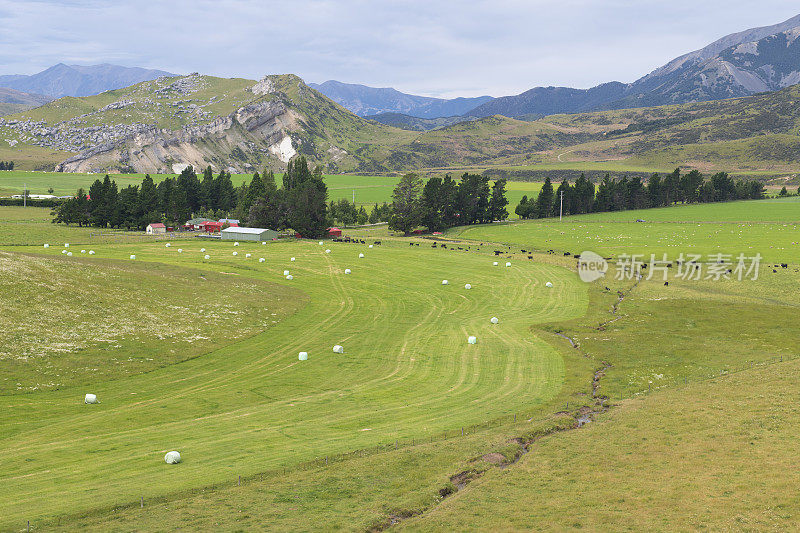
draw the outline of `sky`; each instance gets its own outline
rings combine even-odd
[[[240,0],[100,1],[96,0],[36,1],[0,0],[0,74],[32,74],[60,62],[71,64],[109,63],[162,69],[176,73],[198,72],[211,75],[257,79],[266,74],[294,73],[311,83],[332,79],[440,97],[516,94],[536,86],[564,86],[587,88],[608,81],[631,82],[680,55],[702,47],[727,34],[784,21],[800,13],[800,5],[786,0],[503,0],[482,1],[438,0]]]

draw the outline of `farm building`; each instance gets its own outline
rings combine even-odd
[[[224,225],[224,224],[228,223],[227,224],[232,227],[236,227],[239,226],[241,220],[237,219],[221,218],[218,222]]]
[[[167,230],[166,231],[166,226],[162,223],[151,223],[146,228],[146,233],[151,235],[160,234],[165,234]]]
[[[250,228],[244,227],[232,226],[221,231],[221,236],[223,240],[250,241],[270,241],[278,238],[278,233],[274,230],[259,228]]]
[[[184,225],[184,230],[191,231],[204,230],[204,225],[209,222],[215,222],[211,219],[205,218],[194,218],[187,221]]]
[[[341,237],[342,233],[341,229],[340,229],[336,227],[332,227],[328,229],[328,232],[329,236],[334,237]]]
[[[212,221],[208,221],[201,225],[202,230],[209,233],[216,233],[221,231],[223,224],[220,222]]]

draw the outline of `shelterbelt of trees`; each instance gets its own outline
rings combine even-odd
[[[562,193],[563,197],[563,214],[567,215],[669,206],[678,203],[706,203],[745,199],[764,199],[764,186],[758,181],[733,180],[726,172],[715,173],[708,181],[697,169],[683,175],[679,168],[662,179],[659,174],[654,174],[644,183],[640,177],[615,180],[608,175],[596,186],[582,174],[572,186],[565,179],[555,192],[548,177],[536,199],[524,197],[514,211],[519,216],[526,219],[556,217],[562,212]]]
[[[90,186],[88,193],[80,188],[74,197],[55,207],[53,211],[53,222],[101,227],[120,227],[130,229],[144,229],[149,223],[158,222],[179,226],[194,216],[212,218],[234,216],[256,226],[280,229],[290,227],[304,236],[316,237],[324,234],[327,228],[327,187],[323,182],[321,169],[310,170],[305,158],[301,157],[289,163],[287,171],[284,175],[281,189],[277,188],[274,173],[266,172],[263,177],[256,173],[249,184],[245,183],[238,188],[233,187],[230,173],[222,171],[215,178],[211,167],[206,168],[201,180],[190,166],[175,178],[168,178],[156,185],[148,174],[139,186],[129,186],[119,191],[115,181],[106,176],[103,181],[97,180]]]
[[[0,161],[0,170],[14,170],[14,162],[12,161],[7,161],[9,162],[4,161]]]

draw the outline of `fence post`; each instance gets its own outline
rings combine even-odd
[[[238,481],[237,485],[240,486],[241,484],[241,475],[238,476]]]
[[[463,438],[464,434],[464,429],[462,426],[461,431],[461,435]]]
[[[141,508],[145,507],[144,506],[144,499],[142,495],[141,497],[140,504]]]

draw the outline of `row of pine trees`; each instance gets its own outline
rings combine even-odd
[[[0,161],[0,170],[14,170],[14,161]]]
[[[564,179],[555,192],[548,177],[536,199],[525,196],[515,210],[516,215],[526,219],[556,217],[561,213],[568,215],[670,206],[676,203],[706,203],[745,199],[764,199],[764,186],[758,181],[733,180],[726,172],[717,173],[708,180],[697,169],[683,175],[679,168],[663,178],[658,174],[652,175],[646,184],[640,177],[615,179],[608,175],[596,186],[582,174],[572,185]]]

